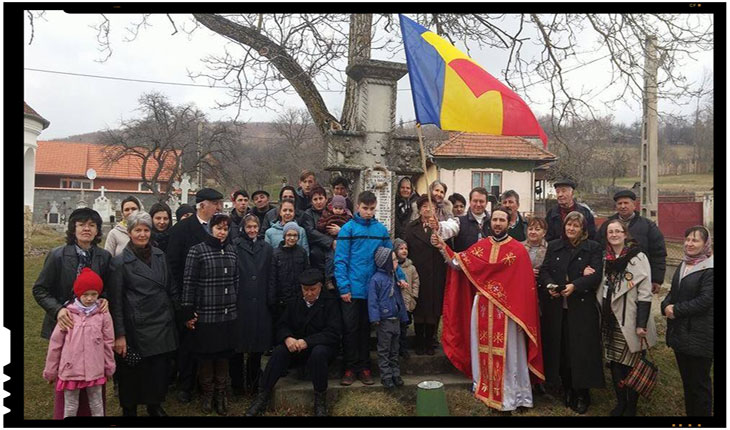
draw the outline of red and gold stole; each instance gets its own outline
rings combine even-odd
[[[528,253],[520,243],[511,238],[498,243],[490,237],[479,241],[463,252],[455,253],[447,247],[447,254],[458,261],[462,270],[449,272],[444,299],[442,340],[445,352],[454,365],[471,377],[470,334],[471,299],[476,292],[478,315],[478,338],[480,377],[475,396],[491,407],[501,409],[506,347],[509,340],[507,336],[507,317],[511,319],[523,329],[528,339],[528,367],[535,380],[544,380],[539,324],[539,313],[536,286]]]

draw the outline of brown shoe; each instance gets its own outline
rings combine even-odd
[[[349,386],[353,384],[354,382],[355,376],[353,371],[351,370],[346,370],[340,382],[341,385],[345,386]]]
[[[365,369],[360,372],[359,371],[358,378],[363,384],[368,385],[373,385],[374,383],[371,372],[369,369]]]

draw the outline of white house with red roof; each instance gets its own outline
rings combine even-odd
[[[484,187],[493,194],[493,187],[498,187],[499,193],[512,189],[520,195],[520,212],[535,212],[535,194],[536,182],[542,179],[535,176],[535,169],[558,159],[555,155],[542,147],[542,143],[539,139],[529,140],[523,137],[486,135],[471,133],[451,132],[449,137],[431,152],[437,173],[429,172],[429,180],[437,178],[448,186],[447,196],[455,192],[462,194],[468,200],[469,191],[476,186]],[[419,190],[425,189],[422,185]]]

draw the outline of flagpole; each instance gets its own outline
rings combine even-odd
[[[428,198],[429,204],[432,209],[432,217],[436,219],[436,209],[433,203],[429,185],[430,185],[427,168],[425,150],[421,128],[421,124],[417,122],[416,125],[419,141],[420,150],[422,165],[424,172],[424,179],[426,180],[426,184],[427,188],[426,191]],[[439,234],[432,231],[431,233],[436,235],[437,238],[440,243],[445,246],[445,243]]]
[[[427,186],[426,192],[428,196],[429,203],[435,216],[435,209],[433,205],[432,198],[429,188],[430,184],[427,171],[426,157],[421,128],[421,124],[417,122],[416,125],[419,140],[420,150],[422,165],[424,172],[424,178],[426,182],[426,188]]]

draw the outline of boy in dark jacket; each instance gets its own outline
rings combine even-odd
[[[379,247],[376,251],[374,257],[377,270],[370,279],[368,286],[368,311],[370,322],[377,327],[377,342],[378,364],[380,370],[382,386],[389,388],[405,384],[400,375],[399,360],[399,350],[400,324],[409,320],[400,287],[397,285],[394,272],[398,265],[397,259],[391,248]]]
[[[307,253],[297,242],[299,238],[298,225],[294,222],[289,222],[283,227],[284,240],[273,251],[269,281],[271,282],[276,293],[276,299],[277,307],[273,310],[275,321],[283,312],[287,302],[293,298],[297,297],[299,288],[298,277],[303,271],[309,267],[309,261]]]
[[[275,384],[289,367],[305,365],[312,378],[314,390],[314,407],[316,416],[326,416],[326,396],[329,362],[333,358],[339,344],[342,326],[340,311],[336,299],[329,294],[322,294],[322,273],[315,269],[309,269],[300,274],[298,279],[300,286],[297,296],[290,301],[278,321],[275,340],[277,344],[263,374],[259,394],[246,411],[245,416],[255,416],[262,412],[268,403]]]

